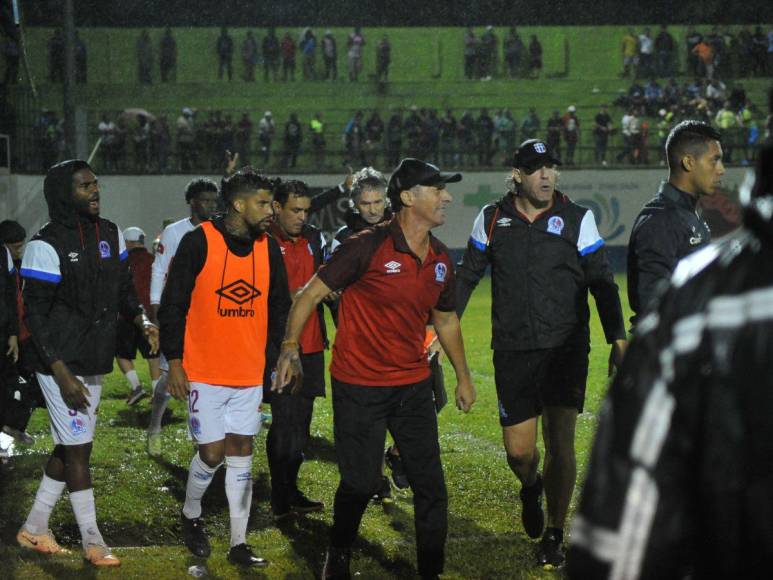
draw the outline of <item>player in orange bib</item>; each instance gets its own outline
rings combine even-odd
[[[211,550],[201,522],[201,501],[218,467],[226,462],[225,486],[231,521],[231,547],[227,557],[232,563],[248,566],[266,566],[268,561],[255,556],[245,540],[252,493],[252,442],[260,427],[260,415],[267,344],[280,342],[290,304],[286,273],[280,250],[275,241],[265,234],[273,216],[272,204],[276,183],[247,167],[222,181],[221,193],[226,215],[202,224],[182,238],[163,293],[158,318],[163,332],[162,349],[169,363],[168,390],[171,395],[188,401],[189,432],[199,446],[190,466],[182,522],[185,544],[195,555],[207,557]]]

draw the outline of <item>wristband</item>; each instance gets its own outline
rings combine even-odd
[[[298,348],[298,342],[295,340],[283,340],[281,344],[281,348],[283,349],[286,347],[291,347],[297,350]]]

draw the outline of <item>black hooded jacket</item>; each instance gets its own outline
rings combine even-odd
[[[131,321],[143,311],[134,290],[127,260],[127,253],[118,226],[103,218],[90,219],[78,214],[75,207],[72,186],[72,177],[77,171],[91,168],[83,161],[72,160],[59,163],[49,170],[44,183],[44,192],[51,220],[30,241],[22,263],[24,318],[33,340],[31,367],[37,372],[52,374],[50,365],[61,359],[75,375],[85,376],[106,374],[112,371],[115,351],[117,321],[119,313]]]

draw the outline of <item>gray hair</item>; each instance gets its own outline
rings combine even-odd
[[[361,169],[354,174],[350,194],[350,199],[352,203],[356,203],[360,195],[365,191],[378,191],[385,194],[387,186],[387,179],[382,173],[372,167],[368,166]]]

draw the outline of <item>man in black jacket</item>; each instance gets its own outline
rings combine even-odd
[[[303,451],[309,439],[314,399],[325,394],[324,350],[328,347],[323,307],[320,303],[316,314],[308,322],[301,336],[301,361],[304,377],[298,393],[272,393],[264,398],[271,404],[272,420],[266,443],[271,479],[271,502],[275,520],[281,520],[294,514],[321,510],[324,506],[323,502],[308,499],[298,488],[298,474],[304,459]],[[286,270],[290,296],[295,296],[313,276],[323,261],[324,253],[324,240],[320,231],[307,223],[312,202],[311,193],[304,182],[292,180],[280,182],[274,193],[274,221],[269,232],[280,247]]]
[[[19,354],[19,323],[16,292],[17,288],[15,268],[11,252],[0,242],[0,350],[0,393],[0,427],[4,432],[6,426],[14,423],[13,418],[15,407],[13,396],[14,390],[11,381],[6,385],[6,380],[14,375],[13,366],[18,360]]]
[[[500,420],[509,466],[521,482],[522,520],[527,535],[537,539],[545,526],[541,503],[543,480],[539,472],[539,453],[536,445],[538,416],[542,414],[542,432],[545,445],[544,482],[548,516],[547,528],[539,545],[538,560],[541,565],[557,567],[563,564],[563,529],[576,477],[574,438],[577,414],[582,411],[588,370],[589,328],[588,289],[594,295],[607,341],[612,347],[610,366],[619,364],[627,342],[618,292],[592,212],[578,205],[555,188],[558,161],[543,141],[533,139],[523,142],[515,154],[509,192],[498,202],[485,206],[476,219],[468,246],[457,272],[457,311],[460,315],[489,263],[492,268],[492,347]]]
[[[770,368],[773,350],[773,148],[762,150],[754,187],[743,186],[740,197],[747,198],[743,229],[687,258],[678,265],[667,291],[652,312],[641,319],[623,365],[604,404],[579,509],[573,523],[568,564],[569,577],[585,580],[608,578],[766,578],[773,547],[773,377]]]
[[[142,328],[154,353],[158,347],[158,331],[148,320],[136,297],[127,263],[127,253],[122,234],[115,224],[99,216],[100,194],[97,179],[87,162],[71,159],[50,167],[44,182],[44,191],[51,221],[43,227],[27,246],[22,263],[25,320],[35,347],[31,363],[46,400],[55,447],[49,459],[31,511],[16,537],[20,546],[44,553],[63,552],[48,528],[49,517],[66,484],[82,538],[85,559],[97,566],[117,566],[121,562],[111,554],[98,529],[89,466],[90,457],[103,376],[112,370],[119,313]]]
[[[662,184],[657,196],[645,205],[634,222],[628,248],[628,293],[630,305],[634,313],[631,321],[634,325],[650,305],[659,285],[665,285],[679,260],[710,242],[710,231],[700,212],[698,201],[701,196],[714,194],[718,190],[724,170],[719,133],[708,124],[698,121],[683,121],[673,128],[666,141],[666,154],[669,165],[669,181]]]

